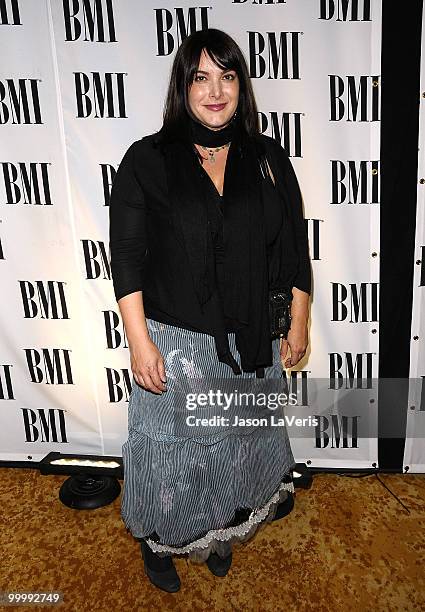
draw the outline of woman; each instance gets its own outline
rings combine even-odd
[[[214,575],[225,576],[231,564],[233,544],[250,539],[261,525],[283,515],[294,490],[291,473],[295,463],[285,428],[210,426],[189,426],[187,415],[194,415],[236,416],[241,407],[214,408],[211,394],[205,407],[188,405],[189,390],[193,400],[201,390],[215,392],[245,382],[245,391],[276,380],[282,392],[282,357],[287,368],[296,365],[305,353],[308,342],[307,327],[310,286],[310,266],[307,237],[298,182],[286,152],[274,139],[259,134],[257,109],[244,57],[234,40],[220,30],[210,29],[194,33],[181,44],[174,59],[161,130],[133,143],[126,152],[113,183],[110,206],[110,248],[113,285],[129,343],[133,382],[129,405],[129,437],[123,446],[124,486],[121,513],[128,530],[141,541],[145,572],[156,586],[170,592],[180,589],[180,580],[173,563],[172,555],[188,555],[192,561],[205,561]],[[292,288],[291,327],[286,340],[270,338],[269,289]],[[268,171],[258,162],[264,152]]]

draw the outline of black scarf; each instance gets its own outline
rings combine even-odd
[[[268,312],[268,276],[261,180],[257,151],[254,139],[248,135],[242,127],[240,117],[236,116],[223,130],[210,130],[192,119],[188,120],[187,137],[168,143],[165,149],[165,165],[175,219],[182,232],[198,301],[211,324],[219,360],[229,365],[235,374],[241,374],[240,369],[230,350],[223,317],[239,322],[240,328],[235,332],[236,347],[240,355],[242,371],[251,372],[256,371],[257,377],[264,377],[264,368],[273,364]],[[224,249],[224,297],[221,303],[215,283],[215,270],[214,251],[211,234],[208,227],[207,197],[213,197],[204,181],[210,180],[200,165],[193,143],[211,147],[219,146],[231,141],[227,157],[223,191],[224,199],[223,229]]]

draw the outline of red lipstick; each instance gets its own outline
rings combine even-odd
[[[222,103],[224,104],[217,104],[209,105],[205,105],[209,110],[218,111],[222,110],[225,107],[226,103]]]

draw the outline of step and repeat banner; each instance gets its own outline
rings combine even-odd
[[[423,442],[425,438],[425,294],[425,144],[425,53],[422,51],[421,60],[420,89],[418,93],[419,103],[418,165],[417,206],[414,262],[412,260],[413,276],[413,296],[410,357],[409,390],[409,399],[407,408],[407,429],[403,464],[405,472],[425,472],[425,446]],[[425,36],[425,11],[422,13],[422,36]]]
[[[125,332],[112,288],[108,239],[108,209],[111,186],[121,158],[132,142],[161,128],[162,111],[172,62],[180,42],[194,30],[210,27],[222,28],[236,40],[245,54],[258,103],[261,131],[279,141],[289,154],[302,191],[313,273],[309,352],[294,370],[285,372],[291,389],[303,389],[307,380],[325,381],[327,412],[307,436],[291,439],[296,460],[313,467],[362,468],[377,466],[377,439],[358,435],[358,419],[366,419],[375,431],[377,414],[379,268],[381,0],[216,0],[206,3],[123,0],[0,0],[0,262],[2,297],[0,311],[2,324],[0,360],[0,460],[38,461],[51,451],[118,456],[127,437],[127,412],[132,376]],[[343,401],[348,382],[359,390],[363,413],[360,417]],[[308,414],[312,399],[301,395],[300,414]]]

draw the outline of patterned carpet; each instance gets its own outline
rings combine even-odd
[[[38,610],[59,609],[69,611],[111,612],[155,610],[280,611],[357,611],[392,612],[425,610],[425,477],[421,475],[380,475],[381,479],[409,509],[409,514],[374,476],[355,478],[326,474],[316,475],[310,490],[296,489],[295,509],[289,516],[265,526],[254,539],[235,550],[232,568],[226,578],[215,578],[204,565],[196,565],[177,557],[175,564],[182,581],[181,591],[174,594],[163,593],[152,586],[144,575],[139,545],[125,529],[120,517],[120,496],[112,505],[93,511],[68,510],[58,499],[59,488],[66,476],[41,476],[37,470],[0,468],[1,529],[0,533],[1,569],[0,590],[60,590],[66,601],[59,606],[40,606],[3,608],[13,610]]]

